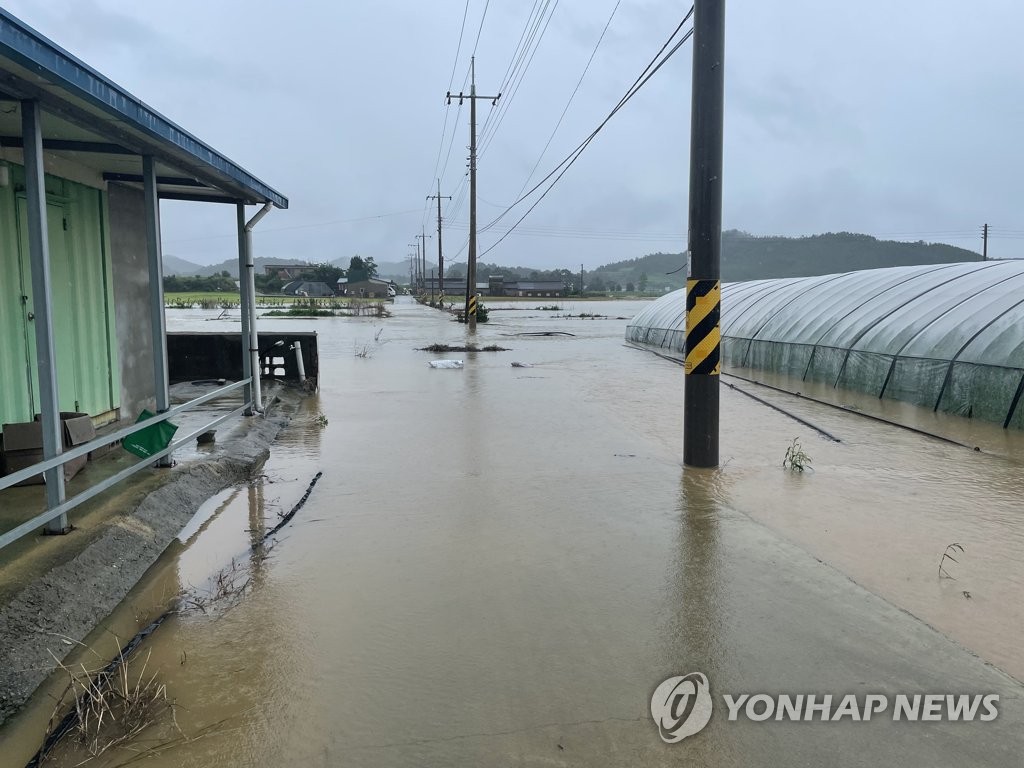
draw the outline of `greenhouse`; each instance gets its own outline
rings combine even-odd
[[[912,403],[923,407],[996,422],[1005,427],[1024,428],[1024,408],[1018,407],[1024,387],[1024,260],[888,268],[804,278],[759,280],[722,286],[722,357],[725,367],[757,369]],[[628,341],[683,354],[685,341],[685,291],[679,290],[660,298],[631,320],[625,335]]]

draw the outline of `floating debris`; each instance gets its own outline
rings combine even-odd
[[[429,362],[429,367],[437,369],[460,369],[464,367],[464,361],[460,360],[435,360]]]
[[[509,349],[494,345],[490,345],[483,347],[478,347],[472,344],[466,345],[452,345],[436,343],[419,349],[421,351],[426,351],[435,353],[458,352],[493,352],[510,351]]]

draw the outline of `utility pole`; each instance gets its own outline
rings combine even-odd
[[[581,298],[583,297],[584,287],[584,266],[581,262],[580,279],[580,285],[579,294]]]
[[[426,274],[427,270],[426,263],[426,245],[425,241],[429,236],[425,235],[425,229],[420,234],[416,236],[422,244],[422,247],[420,251],[422,262],[422,271],[424,283],[424,290],[425,288]]]
[[[434,303],[434,271],[435,270],[431,269],[431,305],[435,304]]]
[[[987,260],[987,246],[989,230],[989,226],[987,223],[983,225],[983,260]]]
[[[421,285],[422,283],[421,263],[419,251],[419,243],[418,240],[414,243],[407,244],[411,248],[416,248],[415,254],[410,254],[410,258],[415,258],[415,267],[414,271],[415,275],[414,280],[414,292],[417,285]]]
[[[440,179],[438,179],[438,194],[434,196],[427,196],[428,200],[437,198],[437,227],[438,249],[438,277],[439,299],[443,304],[444,290],[444,265],[442,247],[442,227],[441,200],[444,199],[452,200],[451,196],[442,196],[440,193]]]
[[[477,311],[476,280],[477,241],[476,234],[476,176],[477,166],[476,125],[476,99],[489,99],[494,107],[501,95],[493,96],[477,96],[475,85],[475,56],[471,60],[471,81],[470,92],[467,96],[461,92],[453,98],[458,98],[460,106],[467,97],[470,101],[470,196],[469,200],[470,210],[470,229],[469,234],[465,315],[470,330],[475,330]],[[449,91],[446,96],[448,104],[452,102],[453,94]]]
[[[725,0],[694,0],[694,20],[689,201],[689,251],[691,255],[686,294],[686,336],[683,461],[686,466],[712,468],[719,465],[720,277],[724,84]]]

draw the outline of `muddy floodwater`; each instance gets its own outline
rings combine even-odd
[[[416,347],[471,340],[465,327],[400,296],[389,319],[264,319],[264,330],[314,329],[319,333],[320,391],[281,435],[260,479],[212,498],[188,530],[87,644],[107,657],[184,590],[210,595],[211,580],[234,570],[245,589],[220,604],[170,617],[142,648],[173,701],[176,726],[166,717],[125,748],[113,749],[88,765],[204,766],[751,765],[1021,765],[1024,673],[1024,439],[993,427],[945,418],[940,428],[981,451],[942,442],[742,382],[735,383],[841,438],[836,443],[735,390],[722,388],[722,469],[692,472],[681,467],[683,372],[670,362],[623,345],[623,329],[639,302],[563,303],[560,312],[535,310],[532,303],[499,304],[471,341],[510,348],[505,352],[431,354]],[[648,710],[652,691],[667,676],[703,671],[716,692],[1000,692],[1000,719],[943,729],[928,723],[730,723],[718,712],[705,732],[677,745],[662,743]],[[0,764],[22,766],[40,745],[57,679],[0,732]],[[265,560],[251,561],[250,542],[299,500],[317,471],[324,475]],[[238,327],[213,313],[170,311],[173,330],[217,330]],[[795,436],[813,460],[813,473],[784,472],[782,457]],[[465,360],[462,370],[432,370],[427,362],[440,357]],[[952,542],[963,547],[941,579],[937,569]],[[566,314],[601,313],[605,319],[562,318]],[[516,335],[558,330],[574,336]]]

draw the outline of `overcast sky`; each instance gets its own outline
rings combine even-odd
[[[468,218],[465,184],[469,108],[445,105],[445,91],[461,89],[475,47],[478,94],[493,95],[504,79],[534,8],[546,7],[543,34],[517,91],[507,84],[498,108],[479,102],[480,125],[492,114],[479,163],[479,220],[483,226],[517,198],[536,163],[535,184],[599,123],[638,76],[691,6],[674,0],[621,0],[595,57],[546,154],[540,156],[615,6],[615,0],[469,0],[459,60],[455,61],[466,0],[331,2],[60,0],[3,0],[7,9],[290,198],[290,210],[274,212],[256,228],[256,255],[324,261],[357,253],[384,261],[402,261],[421,226],[434,235],[436,209],[425,207],[439,174],[446,207],[445,253],[463,262]],[[724,226],[759,234],[807,234],[839,230],[947,242],[979,250],[982,223],[995,227],[990,256],[1024,256],[1024,61],[1019,34],[1024,24],[1024,6],[1008,0],[971,3],[868,0],[860,3],[729,0],[727,22]],[[500,263],[575,268],[684,247],[692,48],[687,43],[612,121],[522,225],[483,259]],[[235,257],[234,211],[225,205],[164,202],[165,252],[206,264]],[[501,235],[496,229],[480,235],[481,252]]]

